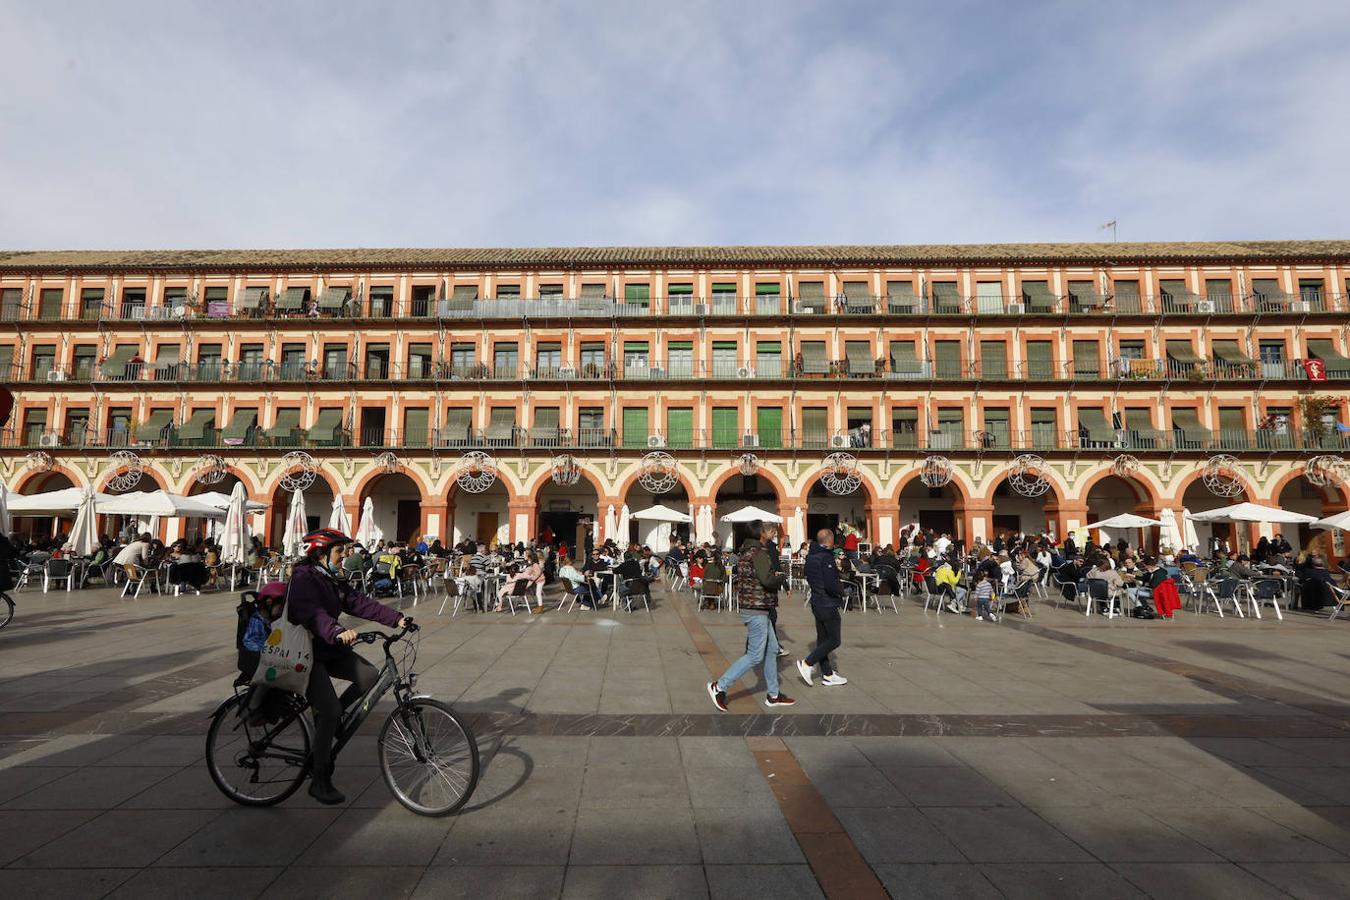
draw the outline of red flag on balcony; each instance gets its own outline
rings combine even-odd
[[[1325,363],[1322,359],[1316,358],[1307,358],[1302,361],[1308,381],[1327,381],[1327,375]]]

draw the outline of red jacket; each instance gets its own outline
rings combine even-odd
[[[851,552],[855,552],[858,550],[859,540],[856,534],[851,532],[844,537],[843,550]]]

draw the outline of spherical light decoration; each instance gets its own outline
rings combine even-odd
[[[1236,458],[1227,454],[1219,454],[1209,458],[1202,472],[1202,480],[1207,489],[1216,496],[1230,498],[1238,496],[1244,492],[1240,477],[1240,469]]]
[[[1045,463],[1041,457],[1033,454],[1022,454],[1015,459],[1008,481],[1013,490],[1023,496],[1030,498],[1039,497],[1047,492],[1050,485],[1044,475]]]
[[[640,485],[653,494],[663,494],[672,490],[679,483],[677,463],[671,455],[663,451],[653,451],[644,455],[640,462],[638,481]]]
[[[561,454],[553,457],[551,465],[551,480],[556,484],[562,486],[572,486],[578,484],[581,478],[581,472],[580,467],[575,458],[569,454]]]
[[[1138,458],[1130,454],[1119,454],[1114,458],[1111,470],[1113,475],[1123,478],[1131,477],[1139,471],[1140,465]]]
[[[930,455],[925,458],[919,474],[919,480],[929,488],[938,489],[950,484],[954,476],[954,468],[950,460],[946,457],[938,455]]]
[[[378,455],[375,459],[375,466],[387,474],[396,474],[401,470],[402,465],[398,455],[390,451],[387,451]]]
[[[293,451],[285,454],[282,458],[282,466],[285,472],[279,483],[282,488],[292,492],[306,490],[315,483],[317,475],[317,464],[309,453],[302,451]]]
[[[26,467],[31,470],[42,472],[50,472],[54,467],[54,461],[51,455],[44,451],[36,451],[28,454],[25,458]]]
[[[455,480],[460,488],[469,493],[482,493],[489,489],[497,480],[497,468],[494,459],[485,451],[471,451],[464,454],[457,465]]]
[[[132,451],[126,450],[119,450],[112,453],[110,459],[112,473],[107,482],[108,489],[114,492],[125,492],[134,489],[140,482],[144,471],[142,462],[138,455]]]
[[[200,457],[197,464],[201,471],[196,480],[203,484],[217,484],[224,480],[227,474],[227,464],[222,457],[212,454],[207,454]]]
[[[1343,479],[1345,462],[1341,458],[1330,455],[1319,455],[1308,460],[1305,464],[1304,476],[1309,483],[1319,487],[1324,487],[1335,484]]]
[[[837,495],[847,495],[856,491],[861,486],[861,479],[856,458],[849,453],[835,452],[825,458],[821,481],[828,492]]]
[[[740,474],[744,477],[748,478],[756,475],[759,468],[759,459],[754,453],[742,453],[738,459],[737,464]]]

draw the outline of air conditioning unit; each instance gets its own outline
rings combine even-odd
[[[1020,315],[1025,313],[1025,307],[1023,303],[1019,302],[1009,302],[1007,305],[1007,313]]]
[[[833,449],[846,449],[851,446],[848,434],[836,434],[830,437],[830,447]]]
[[[664,448],[666,445],[666,439],[661,435],[652,435],[648,437],[647,446],[654,449]]]
[[[694,307],[694,315],[701,317],[707,317],[709,308],[706,304],[696,304]]]
[[[1202,300],[1195,303],[1195,312],[1200,313],[1211,314],[1215,312],[1215,303],[1210,300]]]
[[[59,446],[59,436],[54,433],[42,433],[39,439],[39,446],[46,448],[54,448]]]
[[[753,433],[747,433],[743,435],[742,446],[746,448],[757,448],[759,445],[758,435]]]
[[[558,370],[559,377],[563,379],[575,379],[577,376],[577,369],[573,367],[563,367]]]
[[[63,370],[55,369],[47,372],[46,379],[49,382],[61,382],[66,380],[66,374]]]
[[[1306,313],[1311,311],[1311,303],[1306,300],[1291,301],[1290,308],[1292,312],[1299,312]]]
[[[736,377],[741,379],[754,378],[754,370],[747,366],[741,366],[736,369]]]

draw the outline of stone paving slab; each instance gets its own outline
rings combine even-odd
[[[764,710],[762,678],[747,678],[733,694],[739,713],[713,711],[704,689],[711,663],[740,653],[744,632],[735,616],[679,608],[687,599],[658,592],[653,612],[438,616],[421,605],[420,687],[453,704],[476,722],[485,766],[477,794],[457,817],[424,820],[396,805],[378,774],[374,717],[338,763],[347,804],[324,809],[302,794],[269,811],[237,808],[215,790],[201,761],[205,721],[232,679],[233,601],[225,595],[123,601],[106,591],[19,596],[19,616],[0,638],[0,895],[19,897],[297,897],[371,894],[394,897],[663,897],[824,896],[830,859],[850,853],[893,896],[1340,896],[1350,887],[1350,666],[1340,623],[1292,613],[1282,623],[1184,616],[1174,623],[1111,621],[1038,604],[1032,623],[983,624],[904,605],[900,614],[846,615],[840,665],[852,682],[842,689],[808,688],[784,660],[781,683],[800,702],[789,710]],[[799,599],[781,610],[783,643],[796,654],[808,649],[813,630]]]

